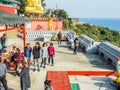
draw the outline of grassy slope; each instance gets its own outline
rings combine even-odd
[[[97,41],[107,41],[115,45],[120,47],[120,33],[117,31],[111,30],[105,27],[103,27],[87,24],[78,24],[72,27],[75,32],[79,35],[82,34],[84,34],[92,38]]]

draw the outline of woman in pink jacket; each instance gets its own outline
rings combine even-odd
[[[49,56],[48,60],[48,64],[50,64],[51,61],[52,63],[52,67],[54,65],[54,61],[53,58],[55,54],[55,50],[52,42],[48,48],[48,52]]]

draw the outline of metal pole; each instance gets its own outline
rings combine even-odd
[[[58,11],[57,13],[56,17],[57,15],[56,20],[56,31],[58,28],[58,24],[57,26],[58,18]],[[56,12],[58,8],[57,2],[56,5]]]
[[[25,23],[22,27],[23,31],[23,44],[25,48],[26,45],[26,34]]]

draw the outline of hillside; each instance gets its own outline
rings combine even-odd
[[[120,47],[120,33],[119,32],[114,30],[110,30],[109,28],[97,26],[95,25],[91,25],[87,23],[85,24],[78,24],[71,27],[77,34],[77,35],[84,34],[92,38],[96,41],[106,41],[111,43],[119,47]]]

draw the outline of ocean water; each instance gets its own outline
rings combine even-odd
[[[102,26],[107,27],[112,30],[115,30],[120,31],[120,19],[110,19],[96,18],[80,18],[80,22],[84,23],[88,23],[94,25]]]

